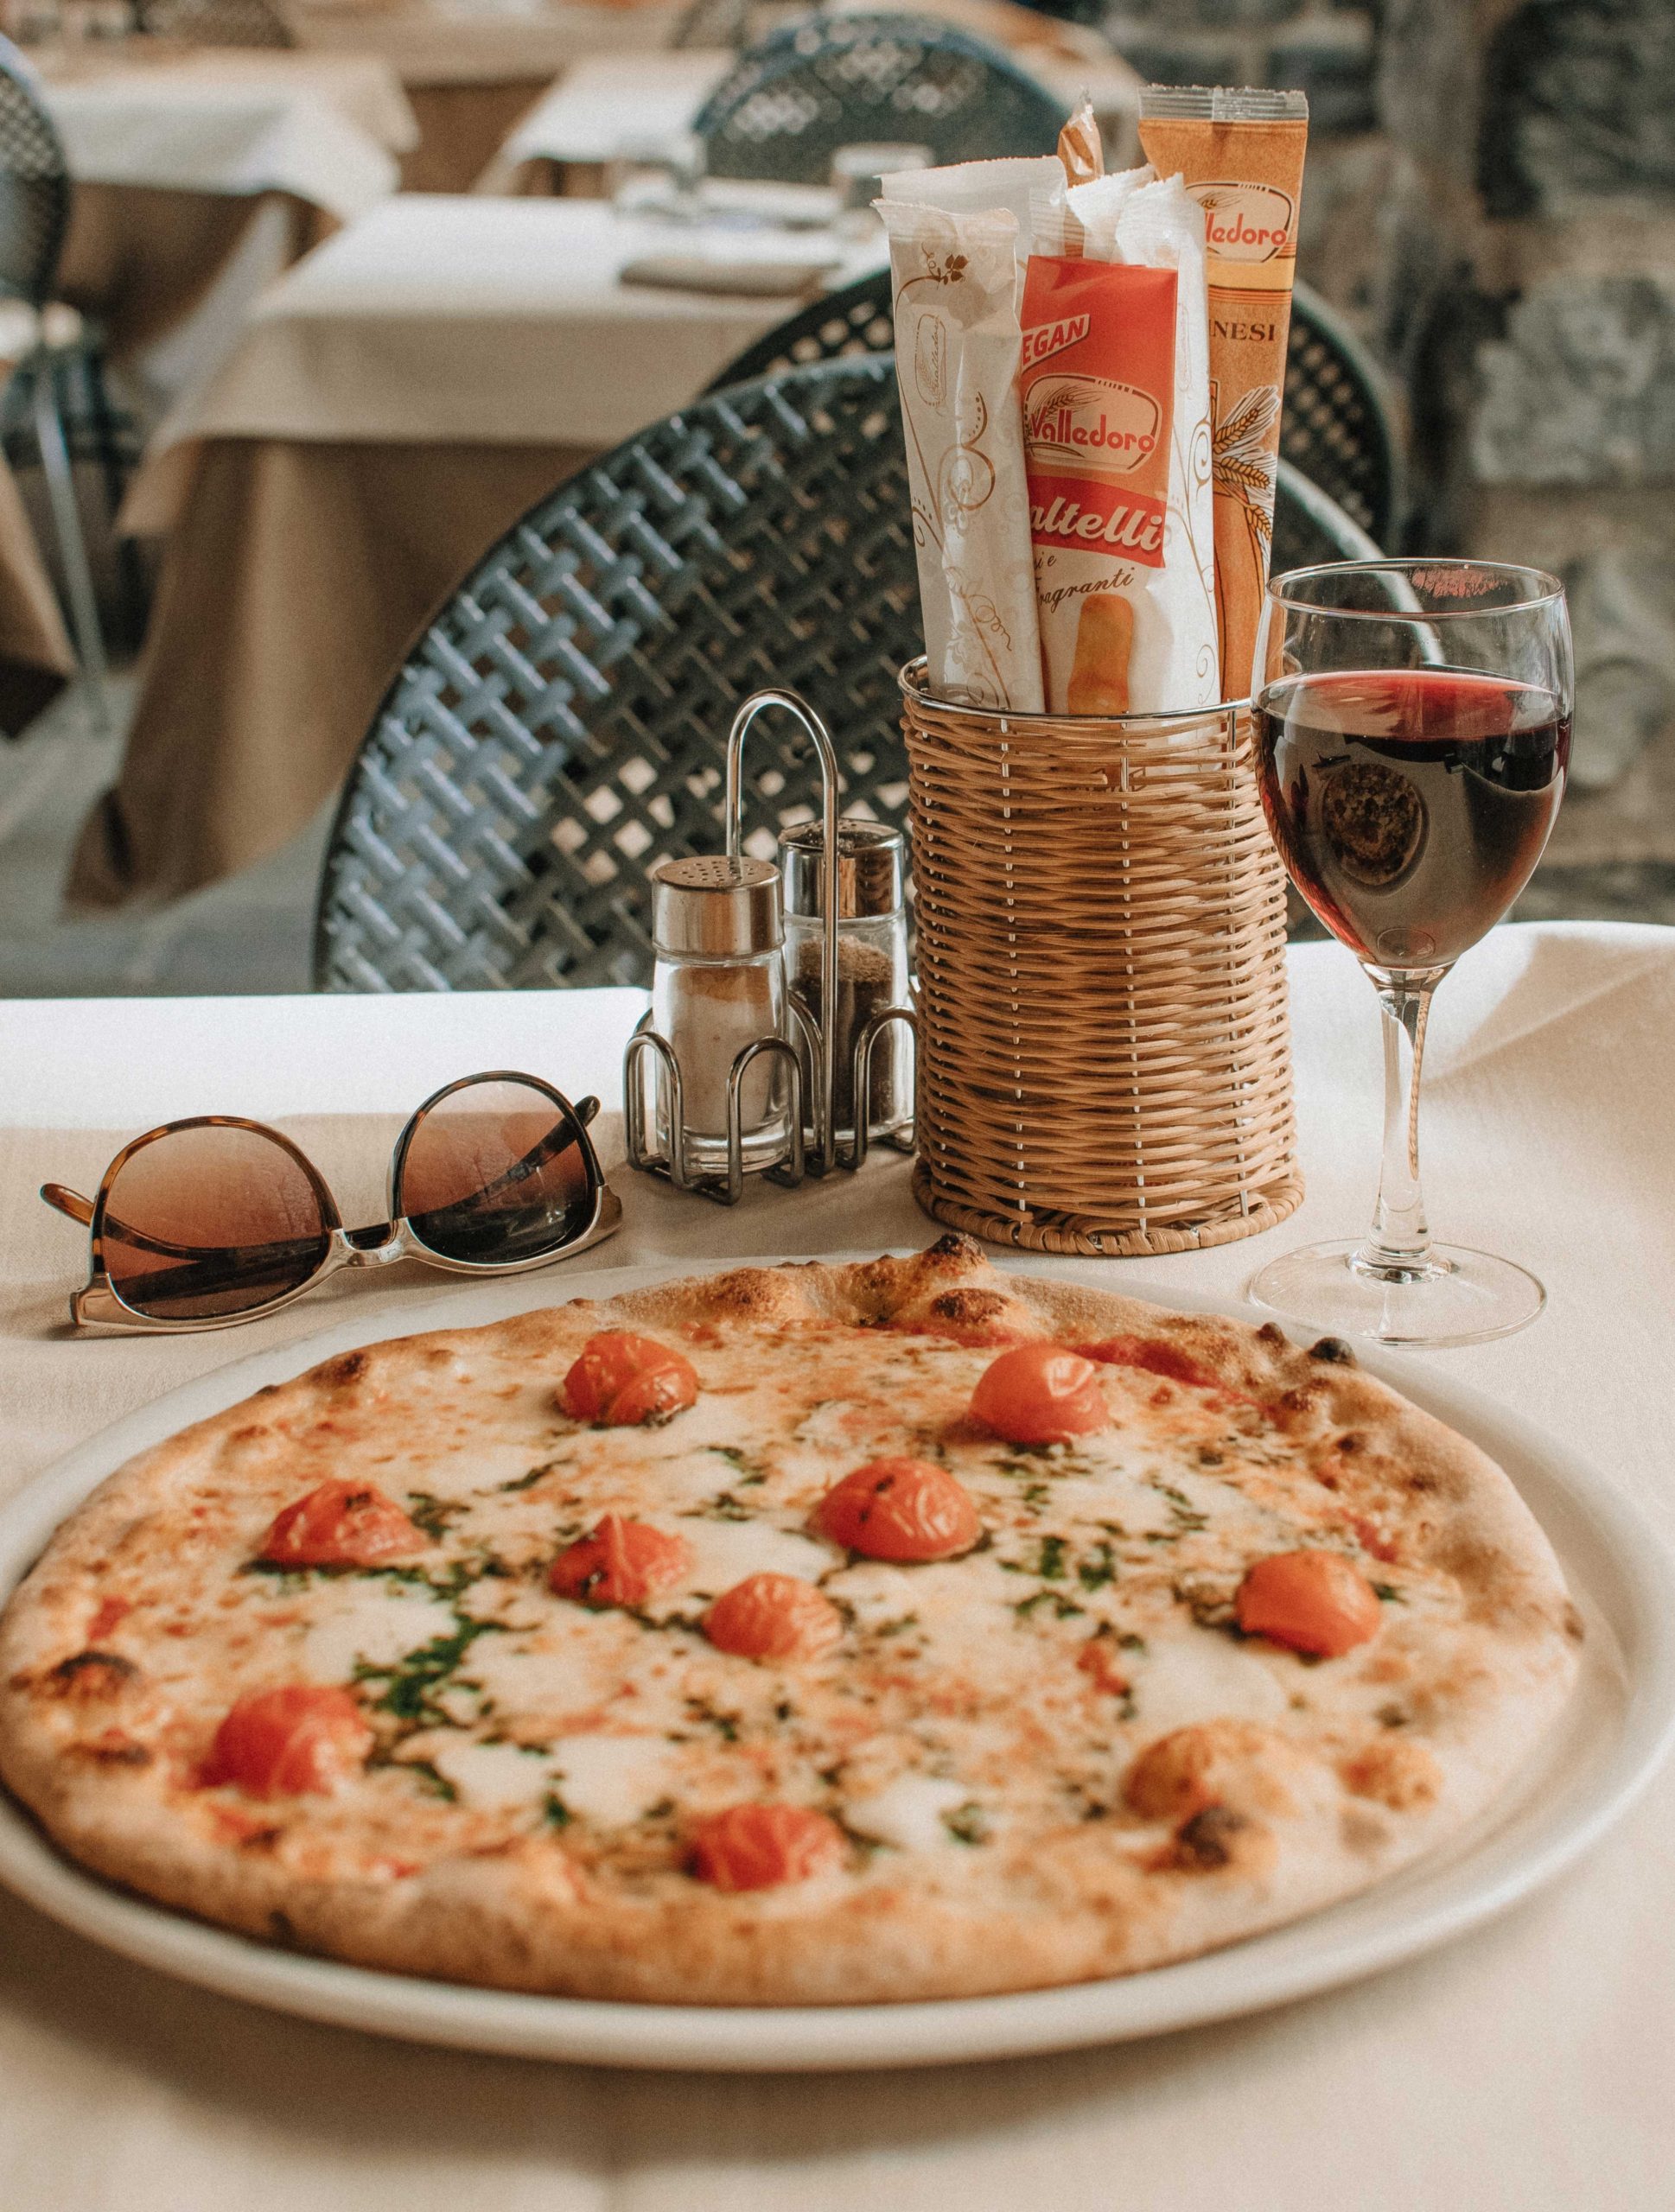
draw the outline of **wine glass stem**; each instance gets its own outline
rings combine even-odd
[[[1418,1148],[1418,1107],[1425,1031],[1432,995],[1445,969],[1373,975],[1382,1011],[1385,1056],[1385,1109],[1383,1149],[1379,1191],[1372,1228],[1354,1258],[1357,1269],[1388,1281],[1407,1281],[1426,1272],[1431,1243],[1420,1182]]]

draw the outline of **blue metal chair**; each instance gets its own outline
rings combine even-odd
[[[896,673],[920,648],[917,574],[893,357],[822,362],[715,393],[646,429],[541,502],[485,556],[418,639],[388,692],[350,771],[323,866],[316,919],[315,983],[324,990],[464,989],[644,982],[651,972],[649,871],[663,858],[715,849],[721,839],[725,732],[738,702],[758,687],[787,684],[807,696],[833,731],[850,810],[902,821],[908,796]],[[747,845],[768,853],[781,826],[811,813],[812,765],[790,730],[767,719],[746,777]],[[1282,464],[1273,557],[1280,567],[1361,553],[1369,542],[1328,499]]]
[[[716,176],[825,183],[838,148],[854,143],[910,143],[927,146],[937,162],[1052,152],[1066,113],[1059,101],[1004,54],[938,19],[901,15],[813,15],[772,34],[746,52],[700,111],[692,127],[706,147],[708,169]]]

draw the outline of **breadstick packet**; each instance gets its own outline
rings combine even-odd
[[[1019,292],[1031,194],[1064,192],[1064,169],[1054,156],[964,164],[888,175],[876,207],[890,242],[896,353],[929,677],[939,696],[988,709],[1039,713],[1043,701],[1027,486],[1016,386],[1021,344]]]
[[[1300,91],[1150,86],[1142,92],[1139,129],[1143,150],[1162,173],[1178,171],[1207,217],[1216,577],[1224,697],[1242,699],[1251,689],[1254,639],[1268,575],[1289,323],[1308,126],[1308,101]]]
[[[1108,715],[1197,710],[1220,698],[1220,661],[1214,600],[1203,217],[1177,177],[1160,182],[1143,168],[1093,181],[1070,191],[1063,210],[1040,210],[1040,238],[1068,250],[1032,253],[1026,271],[1021,388],[1047,711]]]

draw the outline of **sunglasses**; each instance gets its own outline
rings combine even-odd
[[[621,1225],[621,1203],[607,1185],[587,1128],[600,1104],[589,1096],[576,1106],[541,1079],[500,1071],[461,1079],[433,1093],[404,1125],[390,1163],[388,1220],[347,1230],[326,1181],[298,1147],[277,1130],[248,1120],[211,1116],[169,1122],[134,1140],[110,1163],[93,1201],[54,1182],[41,1187],[42,1199],[92,1231],[90,1283],[70,1300],[75,1324],[148,1332],[232,1326],[279,1309],[344,1268],[382,1266],[407,1257],[464,1274],[529,1271],[601,1243]]]

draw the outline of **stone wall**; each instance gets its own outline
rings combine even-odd
[[[1300,247],[1301,272],[1348,315],[1386,365],[1406,404],[1413,439],[1408,549],[1468,551],[1532,562],[1561,573],[1570,593],[1579,677],[1573,791],[1551,849],[1557,868],[1614,868],[1618,908],[1634,909],[1633,870],[1668,895],[1675,864],[1675,0],[1393,0],[1348,8],[1288,0],[1123,0],[1105,20],[1118,48],[1145,74],[1164,81],[1296,84],[1309,92],[1313,118]]]

